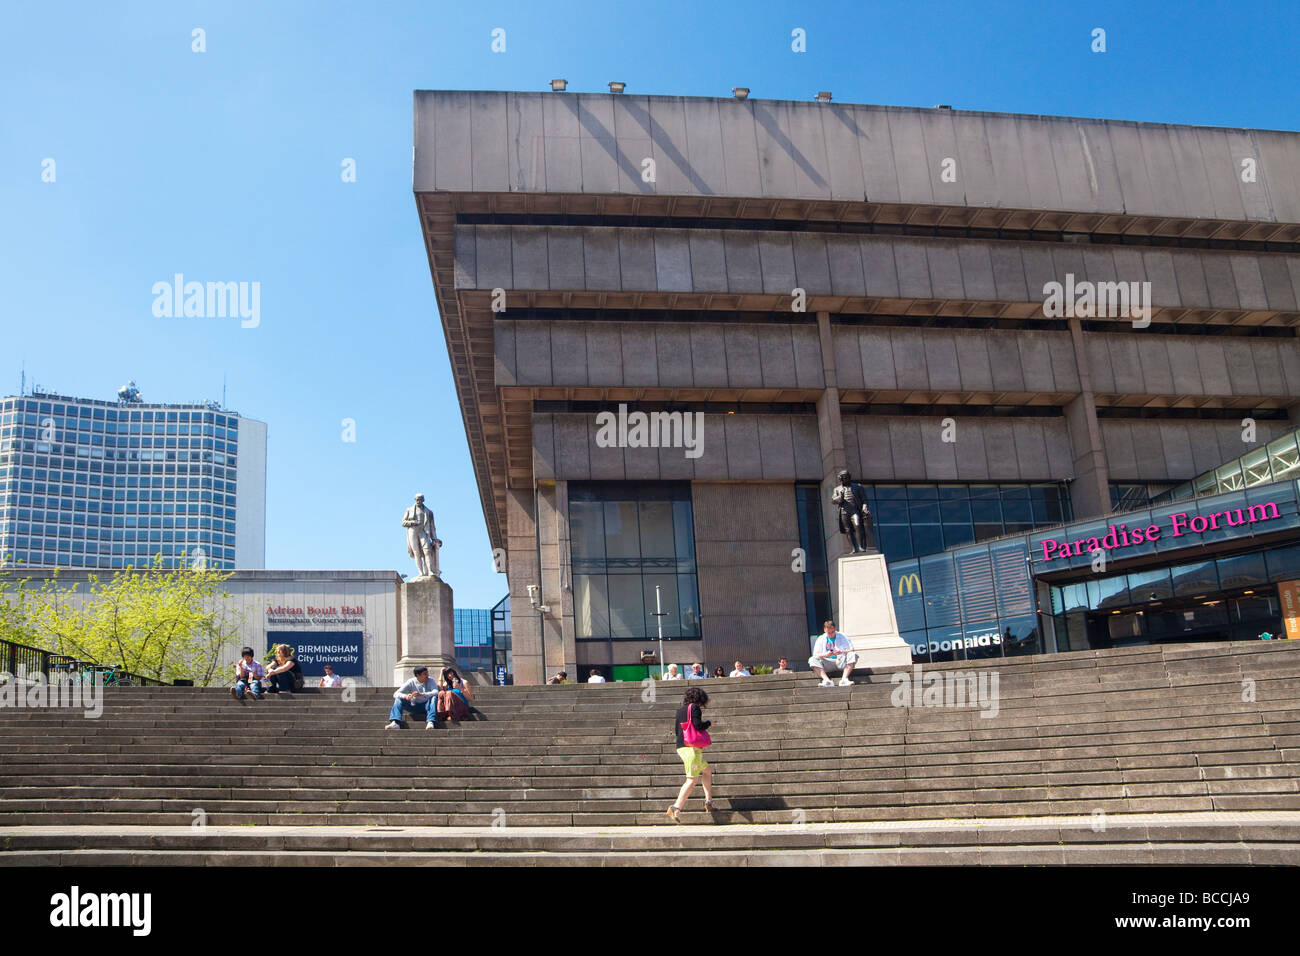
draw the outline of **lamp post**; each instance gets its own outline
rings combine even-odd
[[[656,612],[654,616],[657,618],[659,653],[662,679],[665,673],[665,669],[663,643],[662,618],[666,616],[666,612],[662,612],[661,605],[661,586],[656,585]]]

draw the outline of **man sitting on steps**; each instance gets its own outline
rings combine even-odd
[[[236,663],[236,683],[231,689],[232,696],[239,700],[243,700],[245,689],[253,699],[262,699],[262,687],[261,682],[265,677],[265,670],[260,662],[256,661],[253,649],[249,647],[244,647],[241,652],[241,660]]]
[[[824,634],[818,638],[812,656],[809,660],[810,667],[821,679],[819,686],[836,686],[826,672],[829,668],[843,671],[839,686],[852,686],[850,676],[858,658],[852,647],[852,643],[843,633],[838,632],[835,622],[829,620],[824,622]]]
[[[413,671],[414,676],[394,693],[394,702],[390,712],[390,722],[385,729],[404,729],[403,712],[408,710],[418,719],[422,718],[426,720],[426,730],[436,729],[436,703],[438,687],[428,676],[428,667],[420,666]]]

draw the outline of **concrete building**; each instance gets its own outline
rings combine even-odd
[[[33,567],[113,569],[147,566],[160,554],[168,566],[200,560],[215,569],[257,569],[265,567],[266,485],[266,425],[214,404],[146,404],[133,392],[133,400],[113,402],[46,394],[0,398],[0,563]]]
[[[220,657],[233,667],[242,646],[252,646],[260,659],[273,644],[284,643],[294,646],[309,684],[323,674],[323,665],[328,661],[340,676],[353,678],[361,686],[392,686],[394,668],[401,655],[401,579],[395,571],[295,571],[239,570],[219,587],[227,595],[216,609],[219,620],[233,632]],[[58,570],[59,586],[74,587],[70,600],[79,605],[89,600],[91,571]],[[49,569],[25,569],[0,582],[0,589],[17,587],[21,582],[35,590],[56,572]],[[220,684],[229,676],[223,669]]]
[[[869,487],[883,550],[892,563],[1136,506],[1294,430],[1300,387],[1300,134],[832,103],[593,94],[436,91],[415,93],[414,192],[490,538],[507,552],[516,681],[536,683],[555,670],[634,665],[653,644],[655,591],[668,604],[672,660],[801,660],[828,604],[841,538],[825,503],[837,469],[847,467]],[[1053,649],[1056,637],[1030,597],[1016,612],[1034,623],[1019,647]],[[645,440],[670,426],[667,442]]]

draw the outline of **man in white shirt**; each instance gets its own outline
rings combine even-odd
[[[836,685],[827,674],[827,669],[837,669],[844,672],[838,686],[852,686],[850,675],[858,659],[851,642],[844,634],[838,631],[835,622],[827,620],[824,624],[824,634],[817,639],[809,664],[811,668],[821,679],[819,686],[827,687]]]
[[[605,676],[604,678],[597,669],[592,669],[587,682],[590,684],[606,682]]]
[[[342,679],[334,672],[331,664],[324,664],[325,675],[320,678],[319,687],[324,688],[338,688],[342,686]]]
[[[685,676],[685,679],[705,679],[709,676],[704,671],[702,663],[697,662],[692,664],[691,669]]]
[[[404,711],[410,711],[418,719],[422,717],[426,720],[426,730],[435,729],[436,705],[438,688],[435,682],[429,679],[427,667],[420,666],[414,669],[414,676],[394,693],[394,702],[390,712],[390,722],[385,729],[400,729],[404,727],[402,716]]]
[[[683,679],[682,675],[678,672],[677,664],[669,664],[666,672],[663,677],[664,680],[674,680]]]
[[[746,676],[752,676],[748,670],[743,665],[741,661],[738,660],[734,662],[734,668],[729,675],[731,678]]]

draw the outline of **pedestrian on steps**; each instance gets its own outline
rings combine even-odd
[[[715,809],[712,799],[711,775],[712,771],[704,759],[703,749],[711,745],[711,739],[707,731],[712,722],[702,720],[702,708],[707,705],[709,696],[701,687],[693,686],[684,693],[683,706],[676,711],[674,728],[678,755],[683,760],[687,779],[680,790],[676,800],[665,812],[674,823],[680,823],[680,810],[684,807],[698,780],[702,778],[705,800],[705,809],[712,813]]]

